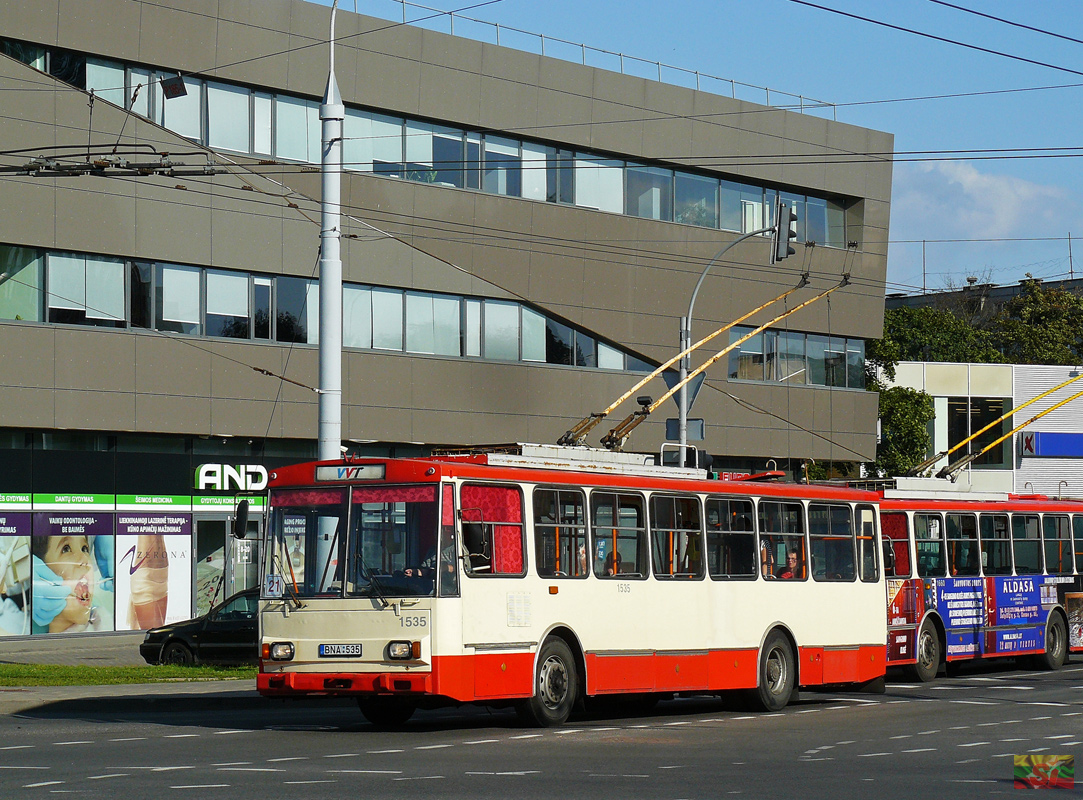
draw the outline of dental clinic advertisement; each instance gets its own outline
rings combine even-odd
[[[0,636],[27,635],[31,634],[31,550],[30,546],[31,516],[29,512],[6,512],[0,512]]]
[[[113,514],[86,512],[34,512],[33,517],[31,542],[32,598],[32,633],[68,633],[86,631],[114,631],[114,553]]]

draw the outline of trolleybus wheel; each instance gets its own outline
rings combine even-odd
[[[1041,668],[1049,670],[1057,670],[1065,663],[1067,651],[1066,645],[1067,641],[1065,624],[1059,613],[1054,612],[1049,615],[1046,629],[1045,642],[1045,652],[1037,657],[1038,662]]]
[[[390,697],[360,697],[357,702],[362,715],[372,724],[378,728],[386,729],[399,727],[408,721],[416,710],[414,705],[400,698]]]
[[[775,631],[768,636],[761,652],[758,684],[755,695],[758,704],[768,711],[778,711],[785,707],[793,694],[796,678],[796,666],[793,650],[787,638],[781,632]]]
[[[922,682],[928,682],[935,679],[940,667],[940,641],[935,626],[927,619],[920,627],[915,645],[917,662],[907,670],[913,677]]]
[[[575,659],[568,645],[561,638],[550,638],[543,645],[538,657],[533,697],[517,705],[517,712],[524,720],[540,727],[548,727],[562,725],[569,716],[576,699],[578,682]]]

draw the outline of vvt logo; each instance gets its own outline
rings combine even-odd
[[[205,490],[228,491],[234,490],[243,491],[261,491],[267,488],[268,482],[268,474],[266,468],[260,465],[203,464],[196,469],[196,490]]]

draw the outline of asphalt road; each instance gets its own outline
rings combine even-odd
[[[1013,754],[1031,753],[1083,755],[1083,665],[1077,660],[1055,674],[993,666],[922,686],[895,680],[884,695],[804,692],[799,702],[776,714],[748,712],[731,701],[679,699],[659,704],[653,712],[638,717],[615,710],[575,715],[564,728],[539,730],[521,727],[513,712],[468,708],[421,712],[400,732],[379,732],[364,722],[354,707],[346,702],[312,703],[187,701],[118,707],[113,699],[47,705],[0,717],[0,798],[36,798],[60,792],[120,800],[154,797],[242,798],[449,797],[492,798],[525,797],[716,798],[729,795],[818,798],[890,798],[983,797],[1012,794]]]

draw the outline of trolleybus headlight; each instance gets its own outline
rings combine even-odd
[[[389,644],[389,656],[393,659],[407,660],[413,657],[413,647],[411,642],[407,641],[394,641]]]
[[[287,642],[277,642],[270,645],[270,659],[276,661],[290,661],[294,656],[294,644]]]

